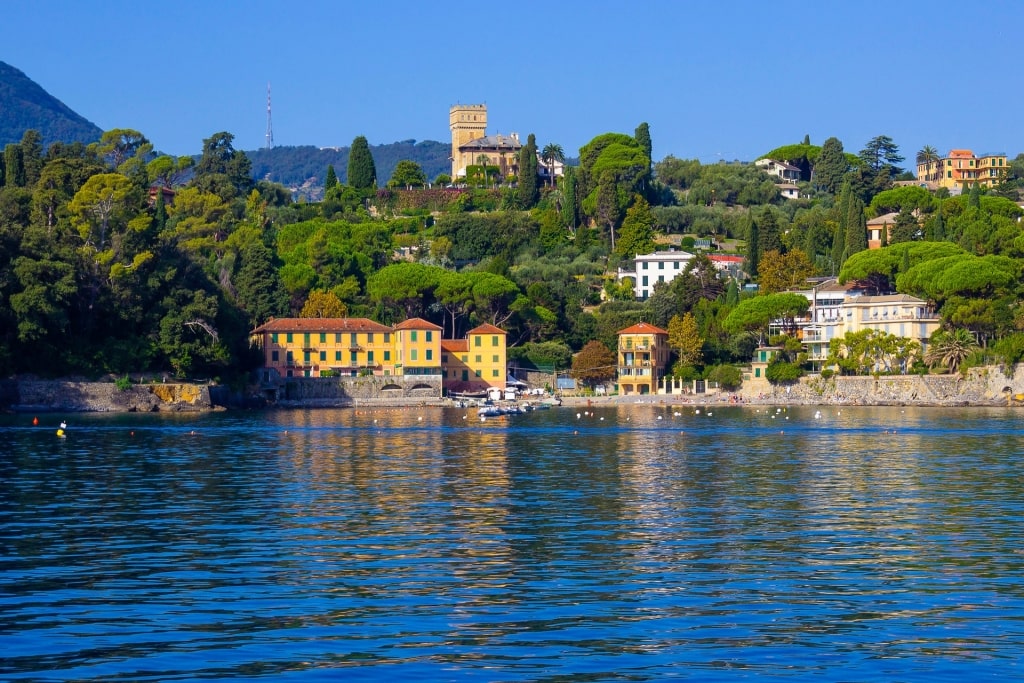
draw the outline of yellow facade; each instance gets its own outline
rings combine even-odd
[[[507,366],[506,333],[498,327],[488,324],[484,324],[470,331],[464,340],[444,340],[442,347],[442,361],[445,386],[454,392],[477,392],[493,387],[505,388],[507,381]]]
[[[435,375],[442,373],[441,352],[441,327],[422,319],[414,318],[395,326],[396,374],[407,375]]]
[[[647,323],[639,323],[618,332],[618,348],[617,359],[619,388],[623,395],[656,393],[659,381],[664,376],[669,360],[668,332]]]
[[[939,186],[954,189],[967,190],[974,184],[990,187],[997,185],[1003,181],[1009,169],[1007,156],[1003,154],[976,156],[970,149],[950,150],[949,156],[936,161],[917,164],[917,181],[935,183]]]
[[[483,104],[457,104],[450,107],[450,126],[452,137],[452,178],[456,179],[458,170],[466,166],[459,154],[459,148],[471,141],[485,136],[487,123],[487,107]],[[470,164],[477,163],[470,160]]]
[[[275,319],[258,328],[252,334],[253,340],[263,353],[264,367],[274,369],[283,377],[356,376],[366,374],[395,375],[395,334],[391,328],[363,318],[306,318],[300,319]]]

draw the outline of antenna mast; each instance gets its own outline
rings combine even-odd
[[[269,150],[273,148],[273,135],[272,128],[271,105],[271,86],[268,81],[267,88],[267,123],[265,148]]]

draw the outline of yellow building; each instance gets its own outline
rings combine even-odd
[[[992,187],[1002,182],[1009,169],[1006,154],[998,154],[977,156],[969,149],[955,149],[950,151],[949,155],[937,161],[917,164],[917,179],[921,182],[929,182],[948,189],[966,191],[975,183],[987,187]]]
[[[443,386],[451,392],[474,393],[485,391],[491,387],[505,388],[507,381],[506,333],[495,325],[484,324],[468,332],[465,340],[442,340],[442,362],[444,377]]]
[[[395,374],[408,375],[436,375],[442,373],[441,327],[420,318],[412,318],[394,326],[396,359]]]
[[[357,376],[361,374],[391,375],[395,373],[395,343],[393,329],[365,318],[283,318],[272,319],[252,332],[251,338],[263,354],[264,367],[276,370],[281,377]]]
[[[623,395],[638,394],[652,394],[656,392],[660,380],[664,375],[669,361],[670,351],[668,343],[668,332],[650,324],[642,322],[618,331],[618,380],[620,391]]]

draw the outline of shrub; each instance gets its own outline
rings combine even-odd
[[[127,376],[120,377],[115,380],[115,384],[116,388],[120,391],[125,391],[130,388],[132,383],[130,377],[126,375]]]

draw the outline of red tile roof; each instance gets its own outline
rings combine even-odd
[[[467,335],[474,334],[506,334],[505,331],[493,325],[485,323],[467,332]]]
[[[467,352],[469,348],[468,340],[463,339],[461,340],[441,340],[441,346],[442,350],[449,351],[454,353],[463,352]]]
[[[281,318],[279,319],[272,319],[255,329],[253,333],[272,332],[317,332],[332,333],[355,332],[377,332],[388,333],[393,332],[392,328],[366,318]]]
[[[408,319],[394,326],[394,330],[403,330],[408,329],[442,331],[441,327],[419,317]]]
[[[642,322],[618,331],[617,335],[628,334],[658,334],[667,335],[668,332],[650,324]]]

